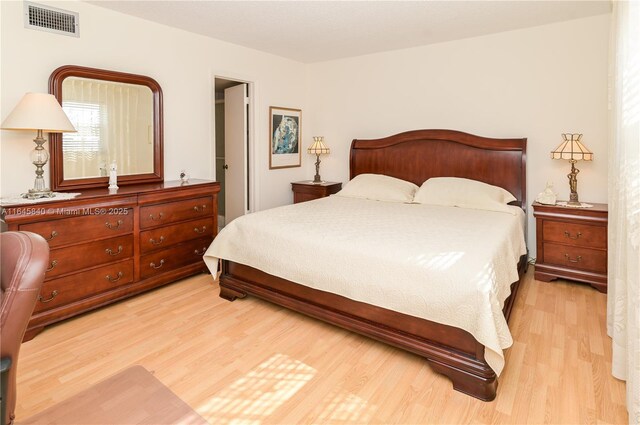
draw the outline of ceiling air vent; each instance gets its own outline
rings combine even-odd
[[[43,5],[24,1],[24,20],[25,28],[40,30],[70,36],[79,37],[79,14],[74,12],[59,9]]]

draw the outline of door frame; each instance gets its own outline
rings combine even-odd
[[[247,84],[249,101],[248,108],[248,146],[247,153],[249,156],[248,167],[247,171],[249,175],[248,181],[249,191],[248,197],[249,207],[246,211],[251,212],[258,211],[259,207],[258,202],[259,198],[258,193],[259,189],[256,175],[258,168],[256,140],[257,142],[257,131],[255,106],[257,103],[257,86],[256,79],[249,76],[231,72],[213,72],[211,80],[212,85],[211,94],[211,122],[210,131],[212,143],[211,146],[211,159],[213,180],[217,173],[216,166],[215,150],[217,142],[215,132],[216,127],[215,114],[215,79],[222,79],[234,81]]]

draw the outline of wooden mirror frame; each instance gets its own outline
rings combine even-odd
[[[162,182],[164,178],[163,159],[163,120],[162,91],[160,85],[152,78],[145,76],[73,65],[65,65],[54,70],[49,79],[49,93],[54,95],[60,104],[62,104],[62,82],[69,77],[77,77],[148,86],[152,93],[153,104],[153,173],[135,174],[118,176],[118,185]],[[81,189],[108,187],[108,177],[93,177],[78,179],[64,179],[64,165],[62,145],[62,134],[56,133],[50,133],[49,138],[50,156],[50,181],[51,189],[55,191],[71,191]]]

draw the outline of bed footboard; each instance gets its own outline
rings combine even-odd
[[[223,268],[220,278],[220,296],[230,301],[252,295],[293,310],[375,339],[424,357],[435,371],[447,376],[453,383],[454,389],[485,401],[491,401],[496,397],[497,376],[484,359],[484,346],[477,342],[473,336],[464,330],[392,311],[294,283],[268,274],[248,266],[223,260]],[[512,296],[507,299],[503,310],[508,320],[519,282],[512,284]],[[524,255],[519,264],[520,277],[526,268],[526,258]]]
[[[232,302],[233,301],[234,301],[238,298],[245,298],[247,295],[247,293],[234,289],[230,288],[232,287],[223,286],[221,282],[220,287],[220,292],[219,296],[222,298]]]

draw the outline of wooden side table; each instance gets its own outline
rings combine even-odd
[[[534,202],[533,207],[536,220],[536,235],[537,257],[535,267],[535,279],[547,282],[559,278],[563,278],[587,283],[601,292],[607,293],[607,236],[608,210],[606,204],[596,204],[591,208],[576,208],[554,205],[545,205]]]
[[[342,183],[336,182],[328,182],[314,183],[312,181],[291,182],[294,199],[294,203],[303,202],[325,197],[336,193],[341,190]]]

